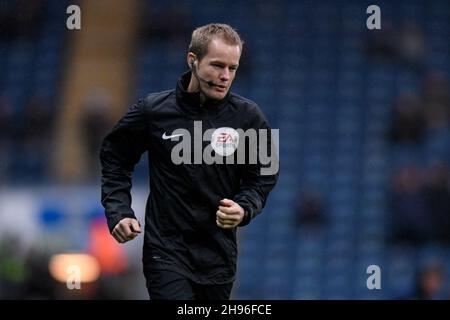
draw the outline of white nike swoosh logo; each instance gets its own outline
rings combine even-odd
[[[164,134],[162,136],[163,139],[165,140],[181,136],[184,134],[180,134],[170,135],[171,136],[166,135],[166,132],[164,132]]]

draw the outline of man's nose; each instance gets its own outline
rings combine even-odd
[[[230,73],[228,69],[229,68],[224,68],[220,75],[220,79],[223,81],[228,81],[230,77]]]

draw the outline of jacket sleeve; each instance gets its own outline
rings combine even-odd
[[[269,194],[276,184],[279,176],[279,160],[276,146],[279,134],[273,135],[268,123],[261,111],[256,107],[253,114],[250,126],[258,133],[260,129],[264,129],[263,131],[267,132],[267,139],[257,133],[257,139],[258,143],[253,145],[247,143],[248,152],[256,152],[256,164],[248,163],[248,158],[242,172],[240,189],[233,200],[239,204],[245,211],[244,219],[238,226],[244,226],[250,223],[251,220],[261,212],[264,207]],[[261,148],[264,143],[265,149]]]
[[[143,111],[144,105],[144,100],[140,100],[137,104],[131,106],[125,116],[120,120],[109,134],[105,137],[101,146],[100,155],[102,179],[101,180],[101,202],[105,209],[108,227],[111,232],[120,220],[127,217],[135,218],[135,214],[131,207],[131,198],[132,176],[135,166],[139,161],[141,156],[147,149],[146,140],[147,134],[147,121]]]

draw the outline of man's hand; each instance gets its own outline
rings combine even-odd
[[[117,242],[122,243],[124,243],[130,240],[133,240],[140,232],[141,234],[141,228],[139,223],[136,219],[132,218],[125,218],[121,220],[120,220],[114,228],[111,234],[115,238]]]
[[[218,227],[225,229],[230,229],[236,227],[243,220],[244,216],[244,209],[238,204],[231,200],[227,199],[220,200],[220,205],[216,214],[216,223]]]

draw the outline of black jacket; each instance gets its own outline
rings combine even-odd
[[[220,199],[226,198],[234,200],[246,210],[246,215],[240,226],[246,225],[263,209],[268,195],[276,183],[279,174],[260,175],[261,164],[205,164],[174,164],[171,159],[172,148],[180,142],[162,138],[179,128],[187,129],[194,138],[194,121],[201,121],[203,131],[212,128],[230,127],[236,129],[270,129],[267,121],[255,103],[230,92],[222,101],[208,101],[201,106],[198,93],[190,93],[186,91],[191,75],[189,71],[181,77],[175,90],[151,94],[131,107],[125,115],[103,141],[100,157],[102,166],[102,200],[110,231],[114,228],[117,222],[126,217],[135,217],[131,204],[131,179],[134,167],[144,152],[148,151],[150,171],[150,193],[146,207],[143,265],[171,270],[185,275],[197,283],[206,284],[219,284],[234,281],[237,255],[236,229],[221,229],[216,224],[216,214]],[[203,141],[203,149],[211,142]]]

